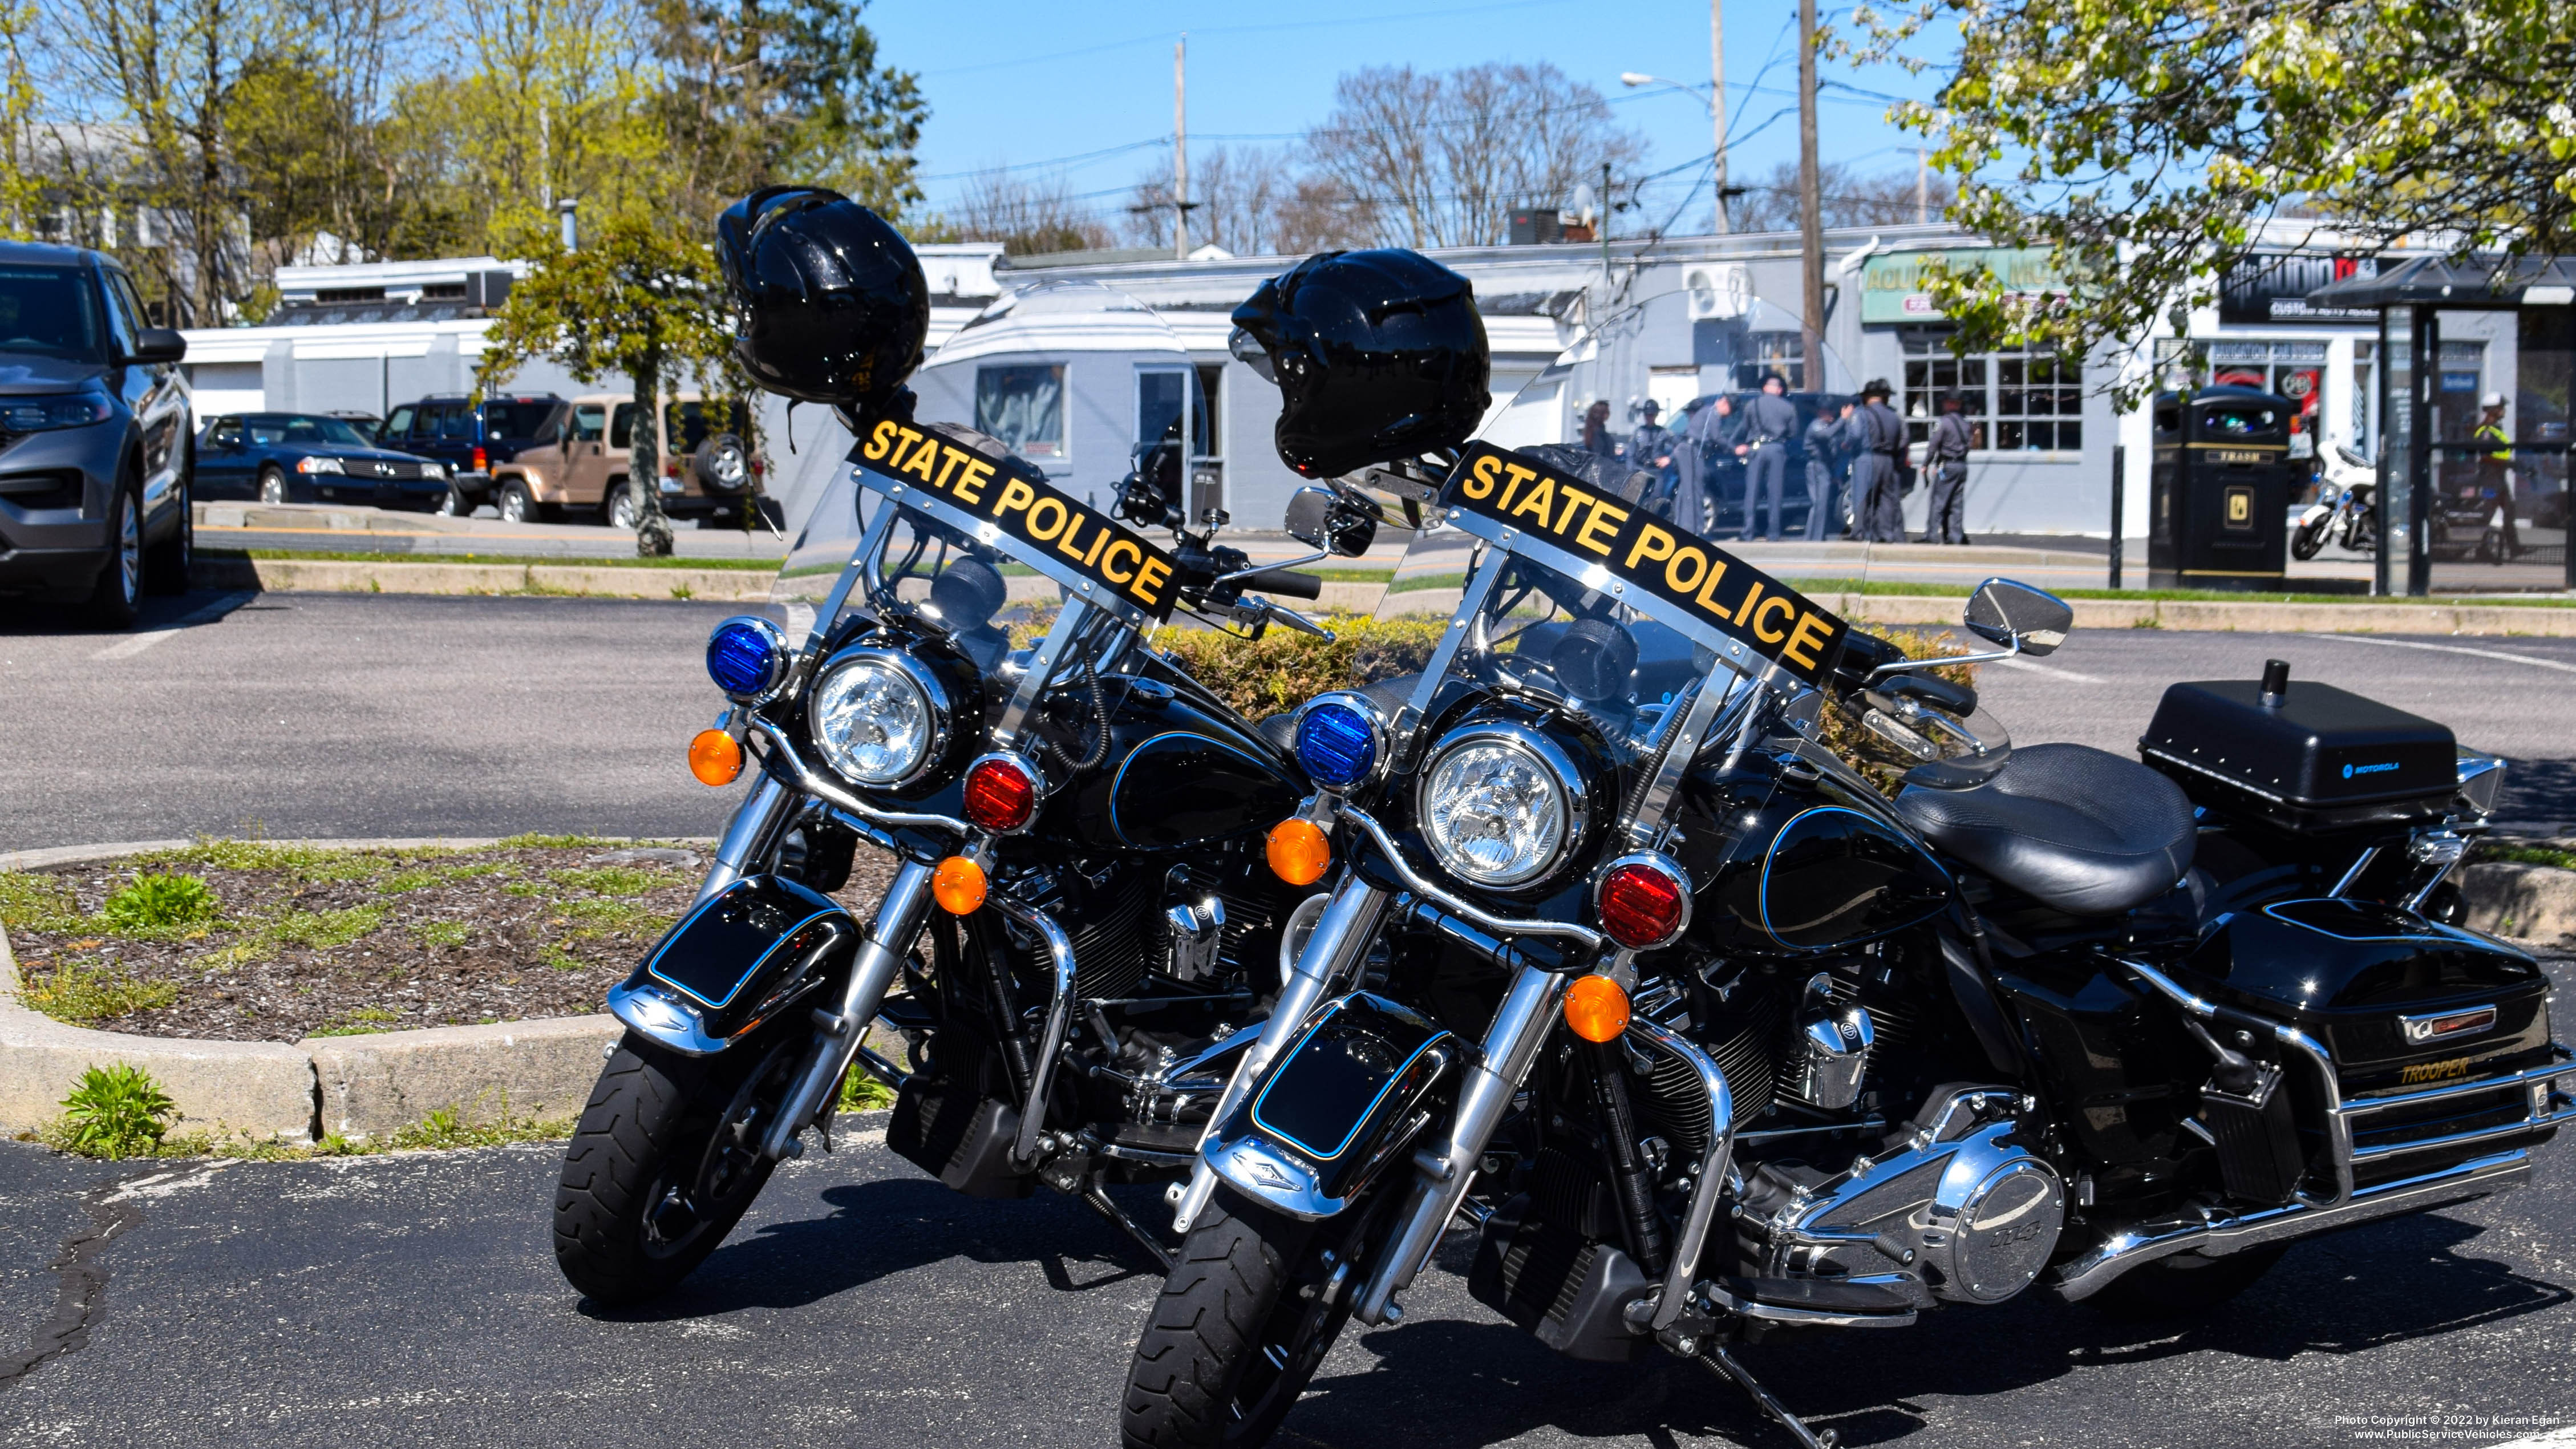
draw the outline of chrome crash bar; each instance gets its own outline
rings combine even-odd
[[[963,838],[973,829],[967,822],[943,815],[894,811],[878,807],[844,788],[805,762],[782,730],[773,723],[755,714],[750,717],[750,727],[761,735],[771,748],[763,757],[764,768],[782,772],[796,788],[858,818],[887,828],[920,828],[946,831]]]
[[[1441,909],[1498,937],[1533,936],[1565,938],[1597,953],[1611,944],[1606,935],[1572,922],[1521,920],[1498,916],[1481,909],[1422,876],[1406,860],[1386,830],[1365,811],[1347,802],[1336,802],[1338,815],[1353,822],[1369,837],[1388,864],[1414,895],[1438,905]]]

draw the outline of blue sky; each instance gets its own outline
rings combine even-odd
[[[1119,193],[1168,154],[1173,40],[1189,32],[1189,126],[1193,153],[1236,136],[1271,146],[1326,117],[1338,75],[1374,63],[1438,70],[1489,61],[1550,62],[1608,96],[1618,120],[1650,141],[1649,172],[1707,156],[1711,136],[1704,101],[1666,89],[1627,90],[1618,77],[1630,69],[1700,84],[1709,76],[1708,10],[1703,0],[1484,0],[1310,0],[1295,6],[1156,0],[1109,4],[1035,0],[881,0],[867,12],[885,63],[918,72],[932,109],[920,152],[933,209],[952,203],[975,168],[1057,161],[1072,193]],[[1796,156],[1794,4],[1726,0],[1726,33],[1733,171],[1738,184]],[[1913,169],[1915,140],[1883,120],[1886,102],[1827,88],[1820,109],[1820,154],[1870,172]],[[1652,221],[1681,209],[1681,230],[1705,230],[1710,206],[1704,181],[1687,167],[1646,194]],[[1883,66],[1863,73],[1828,65],[1823,76],[1870,92],[1928,97],[1935,80]],[[1120,197],[1104,194],[1084,204],[1114,211]]]

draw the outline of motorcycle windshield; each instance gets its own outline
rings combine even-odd
[[[1688,491],[1675,488],[1667,453],[1634,451],[1665,442],[1652,436],[1611,439],[1565,405],[1576,383],[1599,389],[1602,347],[1586,339],[1490,411],[1486,425],[1426,501],[1425,524],[1395,568],[1377,611],[1380,620],[1450,621],[1402,725],[1417,729],[1440,713],[1434,702],[1460,688],[1538,696],[1590,716],[1605,738],[1640,750],[1653,743],[1673,706],[1700,686],[1726,692],[1740,677],[1815,684],[1833,669],[1849,629],[1844,620],[1797,588],[1714,542],[1699,529]]]

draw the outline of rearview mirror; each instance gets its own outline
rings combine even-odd
[[[1298,489],[1289,501],[1283,528],[1306,546],[1345,557],[1356,557],[1366,553],[1373,541],[1377,524],[1373,509],[1356,503],[1330,487],[1310,486]]]
[[[138,330],[135,343],[125,360],[132,363],[154,364],[175,363],[183,360],[187,350],[186,340],[178,330],[165,328],[144,328]]]
[[[1298,489],[1289,500],[1284,522],[1285,532],[1310,548],[1325,549],[1334,496],[1328,488],[1309,486]]]
[[[2072,627],[2072,608],[2064,600],[2029,585],[1992,577],[1979,586],[1967,604],[1963,625],[1980,638],[2034,657],[2047,655],[2063,644]]]

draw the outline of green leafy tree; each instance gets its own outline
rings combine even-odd
[[[485,389],[498,387],[530,359],[550,355],[583,383],[619,373],[630,379],[636,414],[627,484],[636,503],[637,550],[642,557],[670,556],[673,534],[659,501],[659,437],[654,425],[665,381],[692,375],[716,397],[748,397],[749,388],[730,352],[731,328],[720,274],[710,247],[651,210],[636,208],[614,213],[588,230],[578,251],[567,252],[540,233],[521,233],[517,252],[536,263],[530,278],[513,288],[486,339],[479,379]]]
[[[1936,167],[1962,180],[1949,219],[2004,244],[2048,247],[2070,288],[2061,296],[2014,295],[1984,267],[1937,275],[1929,283],[1969,350],[2020,338],[2084,354],[2106,340],[2141,337],[2214,297],[2217,279],[2275,216],[2306,215],[2361,250],[2402,237],[2437,240],[2459,255],[2576,250],[2576,120],[2568,80],[2576,71],[2576,7],[2559,0],[2281,0],[2254,7],[2227,0],[1918,0],[1888,12],[1856,11],[1857,56],[1926,65],[1907,50],[1930,36],[1959,36],[1956,69],[1931,103],[1898,106],[1897,118],[1937,142]],[[2133,373],[2124,402],[2153,383]]]

